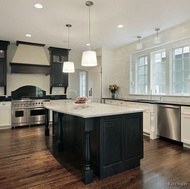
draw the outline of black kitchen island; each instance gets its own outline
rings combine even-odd
[[[143,109],[137,109],[97,103],[92,103],[85,105],[76,105],[69,101],[57,101],[55,102],[48,102],[44,103],[46,110],[46,114],[45,135],[49,136],[48,120],[49,110],[53,110],[53,132],[56,132],[58,136],[58,149],[63,150],[68,146],[75,151],[78,156],[83,158],[84,163],[83,174],[84,183],[87,184],[93,182],[93,174],[97,175],[101,179],[108,177],[133,168],[140,166],[140,161],[143,157]]]

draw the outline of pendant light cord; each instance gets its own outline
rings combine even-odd
[[[69,49],[69,44],[70,46],[69,41],[70,31],[70,27],[68,27],[68,62],[70,60]]]
[[[70,42],[69,44],[70,31],[70,27],[72,27],[72,25],[70,24],[66,24],[66,27],[68,27],[68,62],[70,59],[69,52]]]
[[[89,50],[90,52],[91,40],[90,34],[91,32],[91,25],[90,22],[91,24],[90,19],[91,21],[90,12],[90,5],[89,8]]]
[[[156,28],[155,30],[157,33],[157,38],[158,36],[158,32],[160,29],[161,28]]]
[[[89,52],[91,47],[90,48],[91,45],[91,35],[90,37],[91,31],[91,21],[90,8],[93,4],[93,2],[91,1],[86,1],[85,5],[86,3],[86,6],[90,7],[89,8],[89,29],[88,27],[89,31],[88,29],[89,37],[88,35],[89,39],[88,38],[89,42],[88,40]]]

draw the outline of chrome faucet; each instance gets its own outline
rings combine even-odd
[[[71,91],[70,89],[68,93],[70,98],[72,101],[71,94],[70,96],[71,92],[74,92],[77,98],[77,91],[73,89],[71,89]]]

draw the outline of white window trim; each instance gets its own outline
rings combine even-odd
[[[150,84],[151,78],[150,71],[151,53],[154,49],[155,53],[156,51],[160,51],[161,49],[165,49],[166,55],[166,94],[154,94],[152,95],[159,96],[176,96],[174,97],[181,96],[190,96],[187,94],[180,94],[180,95],[172,93],[173,89],[172,88],[172,76],[171,69],[172,59],[173,49],[180,47],[186,46],[190,46],[190,36],[170,42],[160,45],[159,46],[145,49],[138,52],[131,53],[130,58],[130,91],[129,95],[151,95],[151,89]],[[143,94],[137,93],[137,72],[136,63],[138,59],[139,56],[148,56],[148,64],[149,62],[148,71],[148,94]]]

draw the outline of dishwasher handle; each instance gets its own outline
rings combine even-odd
[[[159,105],[159,107],[170,108],[176,109],[180,109],[180,106],[172,105]]]

